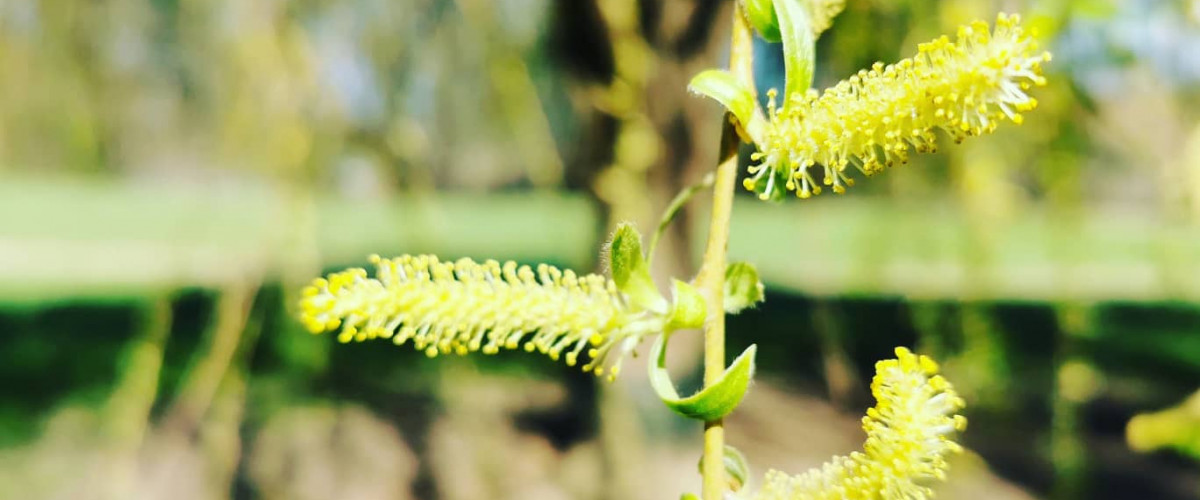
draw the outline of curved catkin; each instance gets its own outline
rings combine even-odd
[[[1037,101],[1025,93],[1033,86],[1045,85],[1040,64],[1051,59],[1048,53],[1039,51],[1036,41],[1021,27],[1019,17],[1000,14],[992,30],[982,20],[960,28],[954,41],[945,36],[919,46],[918,55],[887,66],[878,63],[818,95],[816,91],[785,96],[783,104],[777,108],[773,91],[770,95],[770,119],[752,166],[744,185],[766,199],[777,189],[793,190],[803,199],[822,192],[808,168],[822,166],[825,173],[821,183],[840,193],[853,182],[844,171],[849,165],[870,176],[886,167],[906,162],[911,151],[931,152],[937,149],[935,130],[941,130],[956,141],[992,132],[1002,121],[1022,122],[1022,112],[1036,108]]]
[[[916,355],[904,348],[896,348],[897,358],[878,362],[871,388],[877,403],[862,420],[867,436],[862,452],[835,458],[821,467],[797,476],[771,471],[767,474],[764,487],[755,498],[759,500],[828,500],[841,499],[884,500],[920,500],[932,498],[932,490],[926,485],[931,481],[944,479],[947,467],[945,456],[962,450],[949,436],[966,428],[966,418],[956,414],[964,405],[949,383],[938,374],[937,364],[928,357]]]
[[[615,378],[622,358],[646,335],[662,330],[663,318],[633,309],[611,280],[595,274],[580,275],[543,264],[534,268],[489,260],[479,264],[467,258],[445,263],[432,255],[406,256],[389,259],[373,256],[369,259],[378,268],[373,278],[364,269],[352,268],[316,280],[302,292],[300,319],[312,333],[339,331],[338,339],[342,342],[390,339],[398,346],[410,341],[430,357],[448,353],[463,354],[479,351],[489,355],[507,349],[535,350],[573,366],[585,358],[584,370]]]
[[[809,12],[811,28],[814,36],[818,36],[832,26],[833,19],[844,10],[845,4],[845,0],[811,0],[804,3]]]

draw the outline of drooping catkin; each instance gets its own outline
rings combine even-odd
[[[318,278],[303,291],[300,320],[314,333],[340,331],[338,339],[343,342],[388,338],[398,345],[410,342],[431,357],[446,353],[465,354],[478,351],[490,355],[505,349],[535,350],[573,366],[584,360],[583,370],[613,377],[618,373],[621,360],[645,335],[662,331],[663,316],[636,310],[609,279],[595,274],[580,275],[543,264],[534,268],[489,260],[479,264],[467,258],[445,263],[432,255],[406,256],[389,259],[372,256],[370,260],[378,268],[373,278],[365,270],[357,267]]]

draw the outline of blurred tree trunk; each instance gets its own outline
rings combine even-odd
[[[571,88],[572,101],[582,124],[585,147],[565,162],[568,186],[588,192],[603,215],[599,220],[596,239],[603,242],[618,223],[632,221],[647,238],[656,229],[662,211],[679,190],[697,181],[715,165],[722,114],[716,106],[690,95],[685,89],[691,76],[705,68],[718,66],[718,52],[725,50],[724,24],[714,21],[728,18],[729,3],[712,1],[671,1],[599,0],[583,2],[561,1],[556,4],[554,46],[561,61],[579,81]],[[636,369],[625,372],[621,383],[625,391],[601,391],[600,435],[608,475],[605,497],[616,499],[638,498],[636,475],[645,456],[643,433],[634,411],[641,404],[662,409],[645,390],[645,371]],[[684,279],[694,274],[690,225],[692,210],[683,210],[661,239],[653,272],[662,290],[672,277]],[[702,345],[699,335],[683,335],[676,340],[672,361],[677,371],[698,368]]]

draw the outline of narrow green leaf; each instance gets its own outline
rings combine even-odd
[[[776,43],[781,42],[781,36],[775,11],[773,0],[743,0],[743,5],[747,19],[751,25],[763,39],[769,42]]]
[[[729,110],[743,126],[750,124],[753,116],[756,104],[752,90],[743,85],[733,74],[723,70],[709,69],[701,72],[692,78],[688,86],[690,91],[709,97],[719,102]]]
[[[697,495],[690,493],[686,493],[681,496],[680,500],[700,500],[700,499]]]
[[[703,389],[692,396],[681,399],[665,367],[665,349],[669,333],[664,333],[655,340],[651,352],[651,361],[648,365],[651,384],[660,399],[671,409],[677,413],[689,418],[705,421],[715,420],[723,417],[735,409],[745,395],[755,370],[754,360],[756,351],[756,345],[752,345],[739,355],[716,383]]]
[[[644,309],[661,313],[667,312],[668,303],[656,287],[650,275],[648,266],[642,254],[640,233],[630,224],[622,223],[618,227],[610,244],[610,271],[613,279],[619,290],[629,296],[634,304]]]
[[[702,326],[706,318],[707,307],[703,297],[696,288],[689,284],[678,280],[673,280],[673,301],[671,314],[667,326],[667,330],[698,328]]]
[[[785,98],[798,92],[803,94],[811,87],[814,62],[814,40],[809,13],[802,0],[774,0],[775,9],[782,38],[785,67]]]
[[[759,277],[756,267],[751,264],[743,262],[735,262],[728,266],[725,275],[724,308],[727,313],[736,314],[745,309],[753,306],[764,299],[764,287]]]
[[[715,176],[713,172],[709,172],[698,182],[686,187],[675,196],[664,211],[658,226],[651,238],[646,254],[647,262],[651,262],[658,242],[668,226],[673,219],[686,203],[697,193],[712,186],[715,180]]]

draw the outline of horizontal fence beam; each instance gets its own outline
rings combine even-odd
[[[312,199],[260,186],[180,187],[109,185],[72,181],[15,182],[0,182],[0,304],[16,305],[65,300],[135,298],[186,287],[217,288],[246,278],[312,277],[326,268],[366,264],[368,254],[437,253],[445,258],[463,257],[545,261],[576,268],[593,265],[596,259],[594,206],[585,198],[552,192],[486,193],[454,193],[402,198],[356,199],[328,196]]]
[[[48,301],[135,298],[186,287],[220,287],[248,276],[278,279],[292,269],[307,276],[326,268],[364,264],[366,254],[436,253],[446,258],[468,257],[547,261],[582,270],[594,264],[600,252],[595,236],[598,214],[585,197],[554,192],[448,193],[369,199],[326,196],[311,199],[263,186],[154,186],[66,180],[6,180],[0,190],[0,305],[38,304]],[[755,262],[769,288],[818,295],[893,295],[921,299],[1136,301],[1200,300],[1200,230],[1132,212],[1087,212],[1073,219],[1031,210],[1003,220],[982,220],[965,215],[950,203],[918,203],[829,196],[815,200],[774,205],[743,198],[735,206],[730,258]]]
[[[789,290],[818,295],[895,295],[921,300],[1140,301],[1200,300],[1200,228],[1172,224],[1130,211],[1087,212],[1075,218],[1050,212],[1029,211],[1001,220],[966,216],[960,206],[947,203],[898,203],[890,201],[841,198],[789,203],[781,207],[748,201],[735,207],[730,257],[756,263],[764,280]]]

